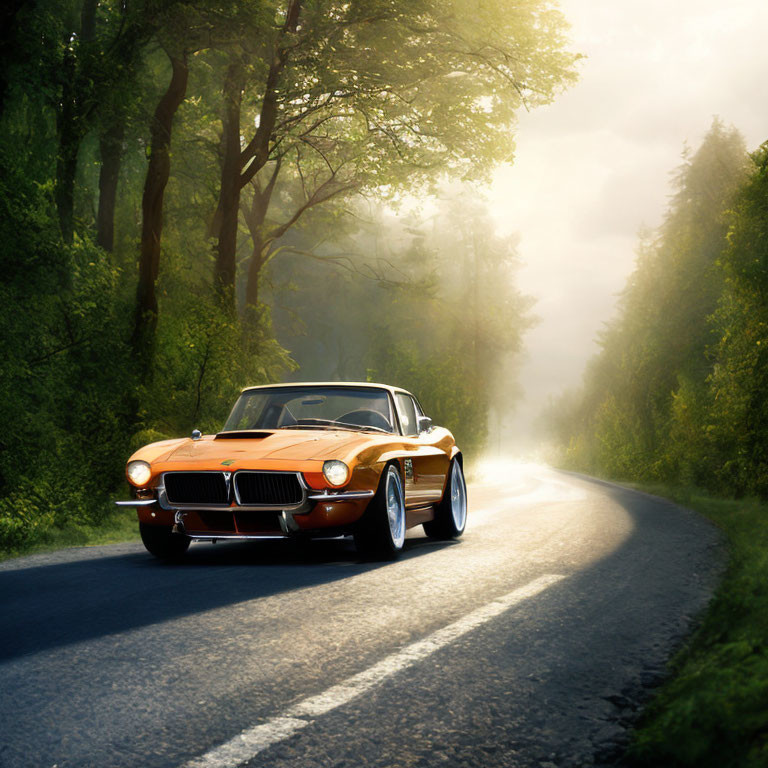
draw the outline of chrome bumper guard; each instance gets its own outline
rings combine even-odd
[[[216,542],[220,540],[284,540],[290,538],[286,535],[280,534],[212,534],[190,533],[184,533],[188,538],[194,541],[207,541]]]
[[[373,490],[367,490],[363,491],[358,491],[336,492],[330,491],[311,494],[307,496],[307,500],[318,502],[339,502],[371,498],[376,494]],[[148,506],[157,503],[162,507],[168,509],[175,509],[182,505],[173,505],[165,499],[162,498],[158,499],[138,499],[127,501],[117,501],[113,502],[118,506],[125,507],[137,507]],[[183,505],[185,509],[207,509],[216,505],[209,505],[198,507],[191,505]],[[260,508],[241,506],[237,506],[232,508],[246,510]]]
[[[157,499],[134,499],[136,500],[124,501],[115,501],[114,504],[121,507],[140,507],[152,505],[157,503]]]
[[[367,490],[365,491],[359,491],[337,492],[330,491],[308,495],[308,499],[312,501],[322,501],[326,502],[333,501],[345,501],[369,498],[373,497],[375,493],[373,490]]]

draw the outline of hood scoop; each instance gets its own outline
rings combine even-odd
[[[221,432],[216,435],[214,439],[216,440],[233,439],[261,439],[269,437],[273,432],[256,431],[252,430],[242,430],[240,431],[231,431]]]

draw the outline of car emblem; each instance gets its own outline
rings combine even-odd
[[[228,459],[220,463],[224,466],[229,466],[234,463],[235,463],[236,460],[232,459]]]
[[[405,472],[405,476],[406,480],[413,480],[413,464],[412,459],[407,458],[404,460]]]

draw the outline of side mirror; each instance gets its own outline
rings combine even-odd
[[[418,433],[421,434],[424,432],[429,432],[432,428],[432,418],[425,416],[418,416],[417,421]]]
[[[192,432],[191,436],[192,440],[197,440],[201,439],[202,435],[199,429],[194,429]]]

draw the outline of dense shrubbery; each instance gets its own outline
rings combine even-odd
[[[94,516],[96,510],[104,510],[107,494],[112,490],[127,446],[134,383],[130,380],[126,341],[126,304],[119,286],[119,273],[102,250],[81,239],[66,247],[60,240],[57,222],[52,218],[49,190],[36,186],[4,156],[0,173],[0,328],[4,349],[0,367],[0,407],[2,411],[2,449],[0,453],[0,540],[6,546],[19,546],[49,526]]]
[[[589,365],[582,392],[569,394],[553,407],[547,417],[562,451],[561,460],[572,468],[619,478],[691,484],[728,494],[768,493],[768,144],[748,158],[739,135],[716,122],[699,150],[686,160],[677,178],[677,190],[665,222],[655,237],[641,244],[636,271],[625,288],[618,315],[601,337],[602,351]]]
[[[109,498],[121,483],[124,463],[131,450],[146,442],[189,432],[194,425],[215,430],[225,417],[237,391],[246,383],[262,383],[279,378],[292,362],[269,334],[268,324],[247,333],[239,319],[227,316],[216,304],[211,292],[179,272],[162,275],[164,311],[157,329],[157,348],[152,375],[142,382],[136,377],[130,347],[135,297],[133,281],[125,279],[114,258],[90,242],[77,236],[71,246],[62,243],[48,187],[35,184],[6,156],[0,160],[0,328],[4,351],[0,363],[0,404],[3,429],[0,448],[0,549],[18,549],[43,536],[50,528],[99,522],[110,511]]]

